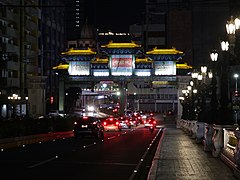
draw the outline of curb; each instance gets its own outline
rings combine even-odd
[[[166,128],[165,129],[164,127],[163,132],[158,144],[155,155],[154,156],[150,170],[148,174],[147,180],[155,180],[156,178],[157,170],[158,166],[158,162],[160,158],[160,154],[162,142],[165,134]]]

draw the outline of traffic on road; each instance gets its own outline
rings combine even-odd
[[[10,149],[5,149],[0,152],[1,170],[1,178],[6,179],[101,179],[108,180],[113,179],[117,180],[132,179],[146,179],[161,133],[162,128],[156,128],[153,133],[152,133],[140,123],[136,126],[131,126],[131,128],[123,128],[116,130],[111,127],[114,126],[120,127],[119,119],[112,119],[114,122],[112,126],[103,130],[102,125],[104,129],[110,121],[111,122],[111,118],[102,119],[87,117],[83,117],[77,121],[76,120],[74,131],[75,136],[73,137],[54,140],[46,142],[42,142]],[[94,132],[92,137],[85,134],[85,131],[90,132]],[[77,127],[85,129],[83,134]],[[90,125],[96,125],[91,131]],[[156,118],[157,124],[162,123]],[[96,131],[96,127],[98,127],[100,131]],[[98,123],[100,119],[102,123]]]

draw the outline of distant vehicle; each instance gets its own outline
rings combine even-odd
[[[149,129],[152,134],[153,133],[156,125],[152,122],[151,124],[150,122]]]
[[[76,138],[82,136],[80,137],[91,136],[97,139],[104,139],[104,128],[101,122],[98,118],[94,117],[86,116],[85,116],[78,118],[74,123],[74,135]]]
[[[147,114],[146,114],[142,112],[140,112],[140,117],[141,115],[142,120],[147,118]]]
[[[130,116],[130,118],[133,114],[132,110],[125,110],[125,112],[124,112],[126,116]]]
[[[142,116],[138,113],[134,113],[132,117],[132,119],[134,119],[137,123],[138,124],[142,124],[143,123],[142,118]]]
[[[153,117],[149,117],[145,120],[144,121],[144,125],[145,127],[149,127],[151,124],[155,124],[156,127],[156,121]]]
[[[119,120],[120,124],[122,128],[123,129],[130,129],[131,127],[130,120],[129,122],[130,118],[125,116],[124,117],[120,117]]]
[[[167,116],[173,116],[174,114],[174,112],[172,110],[168,110],[167,112]]]
[[[104,120],[103,120],[102,124],[103,124],[105,132],[106,131],[121,131],[122,129],[120,122],[117,118],[110,117],[108,118]]]

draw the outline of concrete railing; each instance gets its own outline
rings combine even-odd
[[[209,124],[201,122],[196,122],[197,128],[192,128],[194,133],[194,129],[196,132],[196,136],[191,136],[191,138],[195,137],[196,141],[196,143],[202,143],[203,145],[203,150],[212,152],[212,156],[215,157],[220,157],[222,161],[232,169],[233,169],[234,174],[240,179],[240,131],[237,127],[236,125],[221,125]],[[178,122],[178,127],[182,129],[187,135],[189,135],[189,131],[191,126],[189,121],[180,119],[181,120],[177,120]]]
[[[57,132],[51,133],[41,134],[26,136],[17,137],[9,138],[0,139],[0,148],[1,150],[9,148],[17,147],[22,146],[29,144],[35,144],[33,143],[43,142],[51,140],[65,138],[72,137],[73,135],[73,131],[69,131],[65,132]]]

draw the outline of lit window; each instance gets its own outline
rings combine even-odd
[[[79,23],[79,21],[76,21],[76,23]]]
[[[76,13],[76,15],[79,15],[79,13]]]
[[[79,11],[79,9],[76,9],[76,11]]]
[[[77,27],[79,27],[78,23],[76,26]]]

